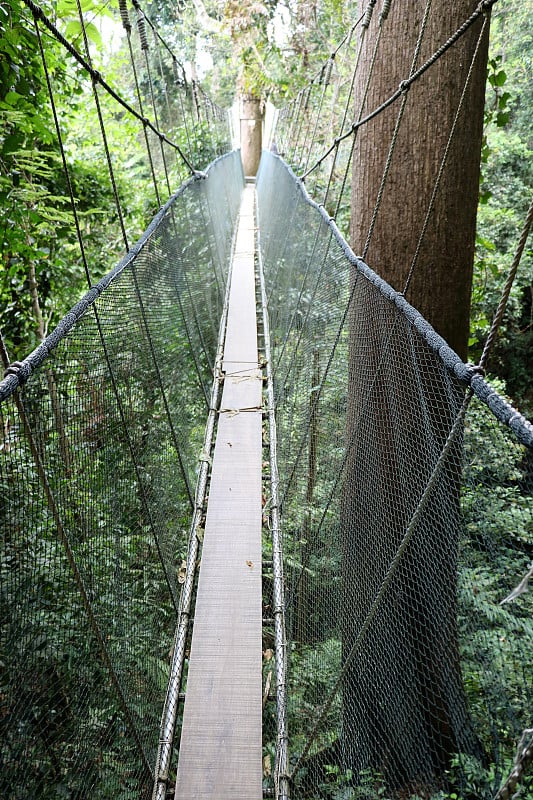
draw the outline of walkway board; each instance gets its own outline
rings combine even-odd
[[[186,693],[175,796],[177,800],[260,800],[262,793],[261,623],[262,619],[261,546],[262,380],[258,366],[254,269],[254,186],[244,188],[233,264],[223,366],[225,377],[213,462],[200,571]]]

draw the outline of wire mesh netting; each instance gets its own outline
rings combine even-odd
[[[159,214],[141,241],[119,266],[85,297],[43,345],[0,383],[1,446],[0,465],[2,522],[1,589],[0,796],[7,798],[150,798],[161,714],[165,695],[179,600],[180,566],[186,556],[187,534],[206,409],[233,231],[243,179],[239,155],[235,152],[213,163],[206,178],[191,179]]]
[[[350,252],[323,211],[309,200],[300,184],[277,156],[264,153],[257,184],[261,258],[266,277],[272,344],[283,530],[288,668],[288,726],[292,796],[296,798],[475,798],[492,798],[512,768],[516,748],[524,730],[531,727],[533,600],[527,591],[510,592],[527,576],[533,549],[533,428],[450,350],[413,308]],[[523,784],[524,797],[532,790],[531,778]]]

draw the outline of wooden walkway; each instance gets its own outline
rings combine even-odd
[[[214,455],[194,621],[175,796],[176,800],[260,800],[262,796],[262,744],[261,627],[262,618],[261,545],[262,382],[258,362],[254,261],[254,186],[246,186],[243,195],[232,272],[223,364],[224,384]]]

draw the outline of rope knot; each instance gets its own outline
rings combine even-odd
[[[145,22],[145,18],[143,12],[138,8],[138,20],[137,18],[139,37],[142,51],[149,51],[149,45]]]
[[[18,375],[22,365],[22,361],[13,361],[8,367],[4,373],[4,378],[6,378],[10,375]]]
[[[129,15],[127,7],[127,0],[119,0],[119,9],[122,22],[124,28],[128,33],[131,32],[131,24],[129,19]]]
[[[392,0],[385,0],[380,16],[380,24],[382,24],[387,18],[390,12],[391,4]]]
[[[372,17],[374,8],[376,4],[376,0],[369,0],[369,2],[365,12],[365,16],[362,23],[362,27],[368,30]]]
[[[407,80],[404,80],[400,82],[399,86],[399,90],[402,94],[406,94],[409,91],[411,83]]]

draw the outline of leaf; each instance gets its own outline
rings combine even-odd
[[[93,23],[90,23],[85,26],[88,38],[99,48],[103,47],[102,46],[102,39],[100,33],[96,27]]]
[[[499,111],[496,117],[496,125],[499,127],[504,127],[508,124],[510,116],[510,111]]]
[[[503,70],[498,71],[500,72],[495,73],[494,77],[494,81],[493,85],[500,87],[504,85],[507,79],[507,75],[505,71]]]
[[[67,25],[65,31],[65,37],[71,39],[78,39],[82,34],[82,26],[79,20],[71,20]],[[88,39],[90,40],[100,48],[102,45],[101,35],[96,27],[93,23],[88,23],[85,25],[85,29]]]
[[[16,106],[22,98],[17,92],[11,91],[5,95],[4,101],[10,106]]]

